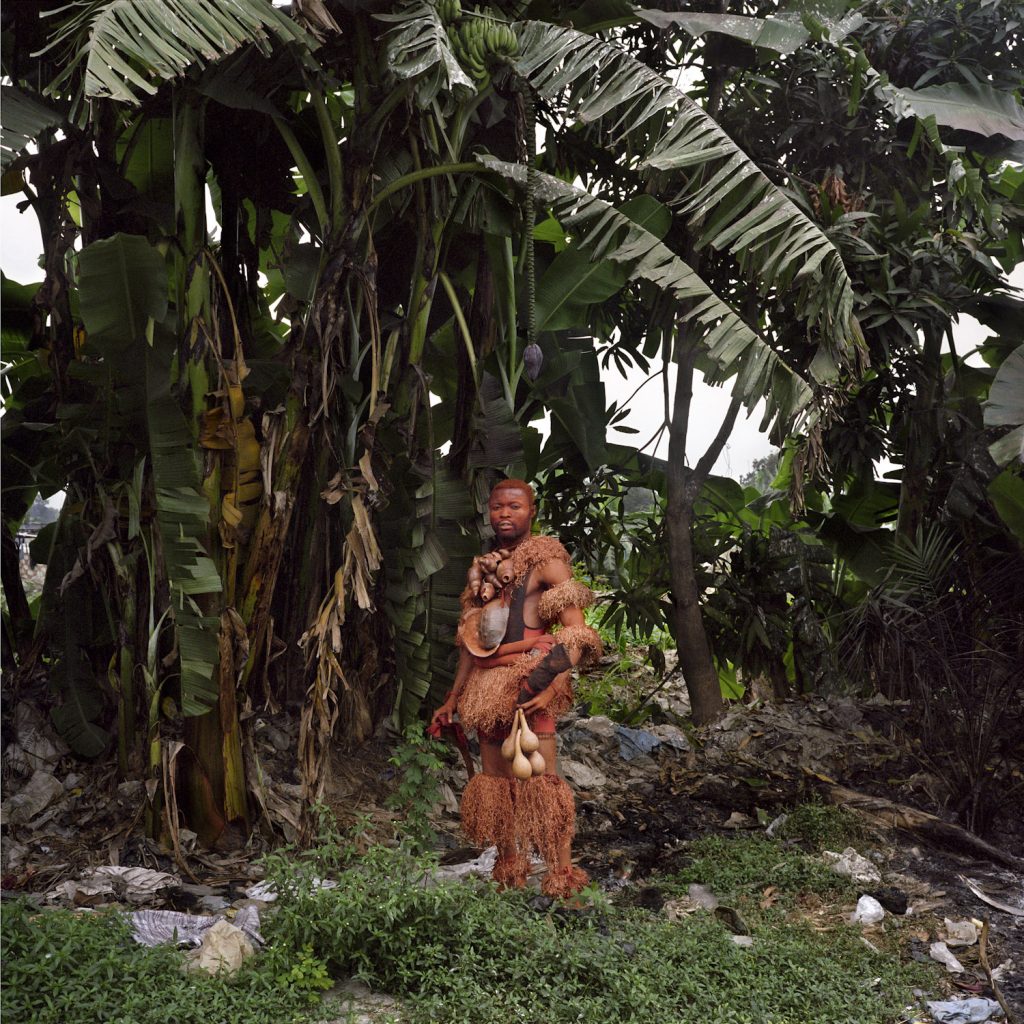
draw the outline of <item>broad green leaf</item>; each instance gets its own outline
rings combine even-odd
[[[1000,517],[1021,546],[1024,547],[1024,481],[1018,473],[1008,469],[1002,471],[988,486],[988,495]]]
[[[167,273],[165,261],[158,251],[142,236],[119,233],[88,245],[79,255],[80,276],[79,287],[80,312],[88,335],[127,345],[141,341],[144,337],[148,319],[162,320],[167,310]]]
[[[5,170],[17,158],[29,143],[35,139],[46,129],[55,127],[64,121],[63,115],[28,93],[14,86],[4,85],[0,88],[0,119],[2,123],[2,138],[0,142],[0,170]]]
[[[385,49],[387,66],[396,78],[413,81],[417,101],[421,107],[428,107],[443,89],[464,97],[476,94],[476,87],[464,71],[452,51],[448,35],[435,7],[424,0],[414,0],[403,4],[401,10],[393,14],[376,15],[379,20],[396,24],[385,36]]]
[[[800,21],[777,18],[759,18],[717,13],[676,12],[649,9],[636,11],[639,17],[660,28],[668,28],[676,24],[693,37],[711,33],[722,34],[783,55],[791,53],[810,39],[810,33]]]
[[[585,326],[585,311],[592,305],[605,301],[620,290],[628,280],[628,275],[612,262],[604,260],[594,261],[583,249],[573,246],[558,254],[536,284],[536,322],[538,331],[563,330]]]
[[[789,290],[803,316],[813,322],[841,365],[849,360],[850,346],[863,343],[853,312],[853,292],[841,257],[827,237],[777,188],[704,111],[666,79],[612,43],[564,27],[528,21],[517,26],[521,51],[515,66],[544,99],[561,104],[567,118],[623,162],[637,169],[644,182],[657,171],[660,191],[671,196],[667,205],[686,219],[700,245],[730,251],[747,277],[772,287]]]
[[[556,261],[571,252],[587,253],[594,264],[611,263],[622,269],[630,280],[647,281],[678,303],[680,320],[697,325],[702,330],[709,379],[719,383],[736,376],[736,395],[751,410],[760,400],[767,400],[766,421],[792,425],[811,399],[810,387],[776,355],[730,306],[718,298],[692,269],[654,236],[611,205],[552,176],[537,173],[535,185],[539,201],[551,205],[554,217],[574,231],[574,248],[560,255]],[[526,174],[522,166],[481,155],[480,162],[509,178],[523,183]]]
[[[987,136],[999,134],[1016,141],[1024,141],[1024,109],[1012,94],[1000,91],[985,83],[947,83],[916,90],[908,89],[896,89],[900,100],[919,118],[934,117],[938,124]]]
[[[1001,364],[991,385],[988,398],[984,405],[984,422],[987,427],[1004,426],[1016,427],[1024,423],[1024,344],[1016,348]]]

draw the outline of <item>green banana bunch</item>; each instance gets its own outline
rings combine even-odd
[[[436,0],[436,10],[443,24],[447,25],[451,25],[458,21],[462,14],[462,8],[460,0]]]
[[[485,82],[489,75],[489,65],[511,58],[518,53],[518,40],[510,27],[487,16],[480,16],[460,20],[454,31],[449,33],[453,50],[460,63],[476,81]]]

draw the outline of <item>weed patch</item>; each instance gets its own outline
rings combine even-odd
[[[733,900],[754,897],[771,885],[783,898],[810,893],[842,899],[853,894],[849,880],[835,874],[822,861],[803,852],[761,835],[743,835],[734,837],[706,836],[690,844],[691,863],[670,879],[681,886],[695,882],[709,886],[718,897]]]
[[[817,852],[827,849],[839,851],[864,838],[864,829],[860,822],[849,812],[835,806],[819,803],[808,803],[800,805],[790,812],[778,831],[782,838],[797,840]]]
[[[231,978],[212,977],[200,971],[184,971],[184,953],[168,946],[147,948],[134,943],[126,920],[116,912],[78,913],[63,910],[39,911],[29,904],[17,902],[5,905],[2,917],[3,988],[0,1004],[4,1021],[13,1024],[91,1024],[215,1024],[237,1020],[252,1024],[299,1024],[320,1018],[309,1011],[320,1000],[312,955],[303,959],[288,948],[272,948],[251,959]],[[299,975],[290,975],[294,964],[299,965]]]
[[[279,891],[288,893],[265,930],[275,943],[291,948],[304,945],[342,974],[355,974],[370,985],[403,997],[402,1020],[411,1024],[505,1024],[543,1020],[558,1024],[578,1021],[669,1022],[680,1024],[878,1024],[892,1020],[911,998],[910,987],[920,979],[919,968],[869,950],[846,927],[824,935],[775,913],[757,918],[753,948],[739,949],[716,918],[702,913],[675,924],[643,912],[608,905],[583,911],[548,906],[530,892],[499,893],[491,884],[433,884],[425,875],[430,864],[403,851],[378,847],[347,866],[336,889],[317,890],[289,883]],[[731,867],[736,885],[749,884],[770,858],[760,849],[748,865]],[[703,855],[713,857],[718,851],[709,846]],[[808,867],[800,879],[815,877]]]

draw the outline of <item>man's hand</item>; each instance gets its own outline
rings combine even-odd
[[[437,709],[431,719],[430,728],[432,728],[436,725],[443,727],[448,726],[452,724],[451,717],[455,712],[456,708],[456,704],[454,700],[449,699]]]
[[[550,703],[554,697],[559,682],[562,677],[557,677],[550,685],[527,701],[519,703],[519,707],[527,714],[533,714],[544,710]]]

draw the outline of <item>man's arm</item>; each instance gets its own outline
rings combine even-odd
[[[466,683],[472,667],[472,655],[464,648],[460,648],[458,665],[453,686],[442,705],[436,710],[431,720],[431,728],[436,724],[443,726],[451,724],[451,717],[456,708],[458,697]]]
[[[579,646],[556,644],[531,674],[527,682],[528,690],[537,691],[533,696],[525,692],[520,695],[530,697],[519,705],[526,713],[531,714],[545,709],[555,697],[562,683],[566,681],[571,668],[578,664],[583,652]],[[572,580],[571,568],[562,561],[549,561],[539,568],[538,578],[541,584],[553,589]],[[558,620],[563,628],[578,627],[587,628],[582,608],[569,604],[558,611]]]

